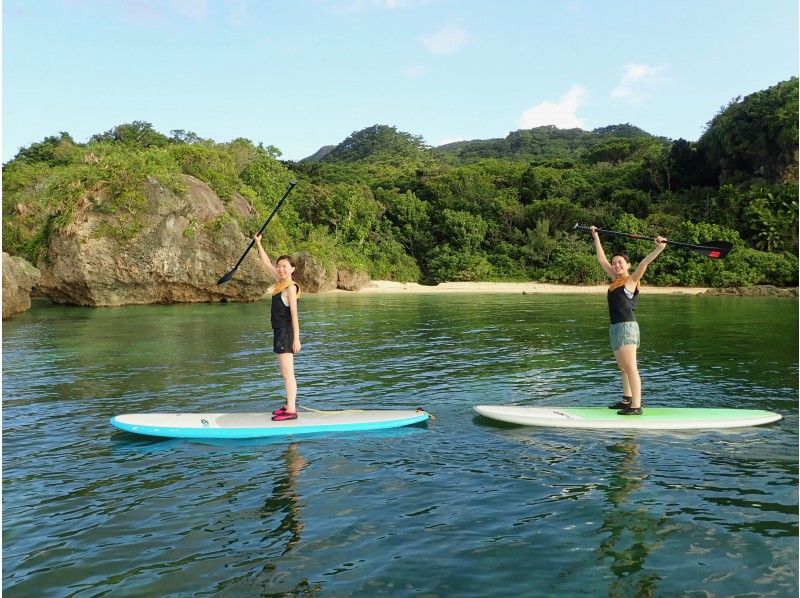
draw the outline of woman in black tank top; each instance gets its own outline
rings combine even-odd
[[[261,235],[257,234],[255,239],[261,261],[266,271],[276,280],[271,303],[271,323],[274,333],[273,349],[277,356],[286,391],[286,404],[273,412],[272,421],[292,420],[297,418],[296,400],[297,386],[294,370],[294,354],[300,352],[301,348],[297,303],[300,292],[299,285],[292,280],[292,273],[296,270],[290,256],[279,256],[274,266],[261,245]]]
[[[631,263],[629,258],[623,254],[614,254],[609,262],[602,247],[596,227],[592,226],[591,230],[598,262],[612,280],[607,294],[610,318],[611,322],[609,332],[613,352],[622,375],[623,400],[608,407],[620,410],[619,415],[641,415],[641,382],[637,362],[637,350],[639,343],[639,330],[635,315],[639,294],[639,283],[648,266],[666,247],[666,239],[660,236],[655,239],[656,248],[641,261],[633,274],[629,274]]]

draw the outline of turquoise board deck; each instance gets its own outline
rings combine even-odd
[[[112,426],[124,431],[143,435],[174,438],[211,439],[232,439],[257,438],[303,434],[365,431],[393,428],[410,425],[425,421],[429,418],[429,413],[419,410],[353,410],[300,412],[297,419],[277,422],[271,420],[272,414],[263,412],[247,413],[148,413],[118,415],[109,419]]]
[[[681,430],[700,429],[719,429],[762,425],[783,419],[781,415],[763,410],[716,408],[691,408],[645,407],[641,416],[628,416],[618,415],[616,411],[605,407],[536,407],[485,405],[473,407],[478,414],[496,420],[514,424],[564,428]]]

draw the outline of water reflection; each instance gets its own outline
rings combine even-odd
[[[303,313],[310,359],[298,365],[305,396],[315,408],[386,408],[422,405],[437,414],[437,422],[393,430],[277,439],[200,441],[146,439],[113,430],[107,419],[117,413],[147,411],[258,411],[281,391],[263,348],[264,305],[156,306],[98,310],[35,307],[30,313],[3,323],[3,590],[18,596],[82,595],[223,596],[294,595],[531,595],[532,588],[541,595],[797,595],[797,303],[728,301],[723,298],[648,297],[647,388],[652,397],[674,404],[732,407],[745,405],[782,411],[786,419],[770,427],[711,433],[568,431],[496,425],[473,417],[474,404],[586,405],[616,391],[617,377],[603,358],[602,297],[365,297],[338,295],[307,297]],[[501,306],[487,326],[486,305]]]
[[[596,552],[599,560],[611,559],[610,570],[615,578],[608,587],[608,596],[655,596],[658,583],[662,577],[655,573],[636,575],[644,571],[647,558],[659,545],[658,531],[666,522],[667,518],[653,516],[649,510],[637,503],[634,494],[643,487],[650,477],[639,464],[639,444],[632,435],[608,446],[607,449],[617,466],[611,468],[608,484],[604,491],[608,506],[604,511],[603,522],[597,531],[607,537],[600,543]]]
[[[238,576],[224,584],[225,595],[298,595],[321,590],[321,584],[309,580],[305,572],[297,567],[296,556],[292,554],[301,547],[306,526],[302,516],[303,496],[300,490],[300,476],[308,464],[308,459],[302,454],[299,442],[291,441],[278,456],[271,452],[263,453],[256,460],[267,459],[271,468],[276,467],[277,471],[272,477],[272,489],[255,512],[247,510],[231,513],[230,528],[243,529],[251,521],[255,522],[252,535],[258,535],[260,548],[248,552],[248,558],[239,565],[246,568],[248,572]],[[257,484],[254,488],[258,491],[263,487]],[[258,593],[253,594],[255,587]]]
[[[304,526],[300,516],[300,510],[301,500],[297,490],[297,478],[307,464],[307,460],[301,455],[297,442],[291,442],[281,456],[284,463],[283,472],[278,477],[274,486],[272,495],[268,497],[260,511],[260,517],[268,523],[275,515],[283,516],[278,526],[271,534],[275,539],[288,535],[286,546],[280,556],[285,555],[299,544]]]

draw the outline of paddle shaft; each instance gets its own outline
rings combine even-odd
[[[286,191],[277,204],[269,216],[259,230],[258,235],[262,234],[266,227],[277,212],[289,194],[293,189],[297,183],[297,181],[291,181]],[[217,284],[222,284],[231,278],[247,255],[255,243],[255,238],[253,238],[247,248],[238,261],[232,270],[222,277]]]
[[[731,244],[724,241],[713,241],[706,244],[693,244],[670,240],[666,240],[667,244],[684,247],[705,253],[714,258],[720,258],[725,256],[730,250]],[[622,236],[634,239],[655,241],[657,238],[637,234],[601,229],[597,228],[596,232],[611,235]],[[573,229],[591,231],[591,227],[580,225],[576,223]],[[710,255],[716,253],[715,255]]]

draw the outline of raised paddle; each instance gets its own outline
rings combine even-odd
[[[704,242],[701,244],[693,244],[682,242],[667,240],[667,244],[684,247],[701,254],[711,259],[721,259],[727,256],[733,246],[731,242],[718,240]],[[636,234],[607,230],[597,228],[597,232],[609,235],[615,235],[635,239],[655,241],[655,238]],[[572,230],[580,230],[591,231],[590,227],[580,225],[576,223]]]
[[[260,229],[258,234],[262,234],[268,224],[281,206],[284,201],[297,183],[297,181],[291,181],[286,191]],[[232,270],[225,274],[218,280],[217,285],[223,284],[232,278],[238,268],[254,244],[256,239],[252,239],[247,248]]]

